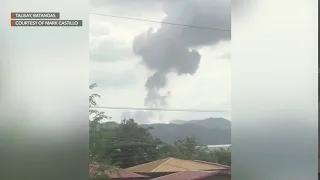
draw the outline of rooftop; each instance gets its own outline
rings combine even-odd
[[[121,169],[115,168],[117,169],[109,170],[104,170],[104,174],[108,175],[110,178],[115,179],[122,179],[129,178],[127,179],[134,178],[145,178],[149,176],[142,175],[135,173],[131,172]],[[89,173],[93,173],[95,171],[99,171],[98,168],[101,167],[98,163],[92,163],[91,165],[90,163]]]
[[[121,178],[121,179],[126,178],[140,178],[149,177],[147,176],[138,174],[131,172],[126,171],[122,169],[117,169],[113,171],[107,171],[106,169],[105,174],[107,174],[110,178],[114,179]]]
[[[172,172],[191,171],[208,171],[225,169],[229,169],[230,167],[215,163],[200,161],[185,160],[174,158],[166,158],[143,164],[128,168],[126,170],[131,172],[142,173],[149,173],[168,172]]]
[[[221,176],[219,175],[227,176],[231,177],[230,173],[223,172],[217,171],[185,171],[183,172],[179,172],[175,173],[160,177],[153,179],[154,180],[201,180],[201,179],[213,176]]]

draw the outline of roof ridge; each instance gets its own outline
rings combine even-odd
[[[167,160],[160,164],[158,167],[154,168],[151,172],[153,172],[161,167],[165,164],[175,158],[170,157],[168,158],[167,159]]]
[[[175,160],[187,162],[193,163],[197,163],[199,164],[201,163],[193,160],[183,159],[182,159],[170,157],[167,161],[164,162],[152,171],[153,173],[154,171],[154,170],[158,169],[164,165],[166,164],[169,166],[178,168],[183,169],[186,171],[193,171],[188,168],[187,168],[180,166],[176,166],[171,164],[167,164],[170,162],[169,161]]]
[[[204,163],[214,165],[220,166],[221,167],[230,168],[230,166],[225,165],[217,163],[205,161],[199,160],[193,160],[196,162],[200,163]]]
[[[171,157],[167,158],[160,159],[153,161],[141,164],[127,168],[123,169],[126,170],[130,170],[132,168],[140,167],[146,165],[151,164],[157,161],[166,160],[164,159],[168,159]]]
[[[195,180],[199,180],[204,178],[209,177],[213,175],[217,175],[220,173],[217,171],[180,171],[182,172],[177,172],[169,174],[159,177],[152,179],[155,180],[165,180],[167,177],[171,177],[172,180],[173,177],[178,177],[182,175],[185,177],[188,176],[189,177],[185,179]],[[195,177],[189,176],[187,175],[190,175],[190,173],[194,173]],[[169,179],[170,179],[170,178],[167,178]]]

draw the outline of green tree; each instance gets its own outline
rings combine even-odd
[[[216,150],[211,151],[211,157],[214,157],[216,161],[217,162],[221,164],[231,166],[231,149],[230,147],[228,148],[220,148]]]
[[[163,144],[160,144],[158,148],[159,156],[160,159],[165,158],[172,157],[179,158],[183,158],[183,156],[179,151],[177,147],[173,145],[165,143],[161,143]]]
[[[126,119],[121,122],[118,127],[114,128],[114,137],[109,137],[112,141],[112,146],[111,151],[107,152],[110,157],[111,163],[117,165],[122,168],[125,168],[152,161],[157,159],[159,157],[158,148],[162,142],[160,140],[153,138],[150,132],[150,128],[144,128],[140,126],[132,119]]]
[[[102,122],[103,119],[111,119],[103,112],[95,108],[97,105],[96,98],[100,98],[100,94],[92,93],[89,97],[89,147],[91,164],[95,163],[99,163],[99,168],[93,168],[95,173],[91,173],[93,179],[106,178],[98,175],[103,175],[101,169],[106,168],[110,170],[110,165],[122,168],[125,168],[152,161],[162,158],[171,157],[194,160],[200,160],[213,162],[217,162],[221,164],[230,165],[231,163],[231,150],[220,149],[216,150],[209,150],[205,147],[199,146],[195,137],[186,137],[185,139],[176,141],[173,145],[161,142],[161,140],[155,138],[150,134],[151,127],[141,127],[132,119],[125,119],[119,124],[112,122]],[[93,84],[88,87],[92,90],[97,84]]]
[[[198,154],[201,149],[201,148],[197,143],[196,139],[193,135],[192,137],[186,137],[185,139],[181,140],[176,140],[174,144],[179,152],[179,154],[183,157],[181,158],[188,159],[196,159]]]
[[[89,157],[90,161],[89,172],[89,179],[92,180],[107,180],[110,178],[103,172],[106,170],[112,170],[112,168],[104,163],[100,156],[101,152],[103,152],[104,148],[103,132],[100,127],[100,123],[102,119],[111,118],[104,114],[105,113],[95,109],[91,109],[94,108],[97,104],[95,99],[100,97],[101,96],[95,93],[92,93],[89,97]],[[91,90],[96,87],[96,84],[93,84],[89,86],[90,91]]]
[[[99,153],[103,148],[104,143],[102,134],[101,122],[103,119],[107,119],[109,118],[105,113],[105,112],[94,109],[97,105],[96,98],[100,98],[100,94],[92,93],[89,97],[89,146],[90,158],[92,161],[96,161],[100,160]],[[96,84],[93,84],[89,86],[90,90],[91,90],[97,86]]]
[[[161,157],[173,157],[191,160],[199,160],[217,163],[230,166],[231,164],[231,148],[221,148],[213,150],[209,150],[207,147],[203,146],[199,146],[197,142],[195,137],[186,137],[185,139],[181,140],[177,140],[174,144],[174,146],[169,145],[165,145],[161,147]]]

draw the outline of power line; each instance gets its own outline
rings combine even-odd
[[[182,112],[229,112],[232,110],[215,110],[197,109],[175,109],[157,108],[144,108],[126,107],[120,107],[102,106],[97,106],[95,107],[91,107],[88,109],[103,109],[120,110],[138,110],[145,111],[143,110],[152,111],[165,111]]]
[[[133,138],[119,137],[103,137],[103,139],[119,140],[124,140],[135,141],[150,142],[156,142],[157,139],[153,139],[147,138],[149,139],[137,138]],[[136,142],[135,142],[133,143],[138,143]]]
[[[214,28],[200,26],[190,25],[175,23],[168,22],[164,22],[152,20],[143,19],[135,18],[120,16],[110,15],[106,14],[94,13],[90,13],[91,15],[95,15],[109,17],[124,19],[133,20],[148,22],[155,23],[165,24],[169,25],[182,26],[186,27],[202,29],[214,31],[218,31],[231,32],[231,30],[230,29],[226,29]]]

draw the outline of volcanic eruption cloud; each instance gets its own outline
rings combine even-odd
[[[163,107],[167,105],[166,100],[167,95],[161,95],[160,90],[166,87],[169,73],[174,73],[179,76],[188,74],[192,75],[196,73],[200,63],[201,56],[196,49],[201,47],[215,44],[221,41],[230,40],[230,35],[231,19],[231,0],[185,0],[181,1],[177,1],[164,3],[164,11],[166,15],[160,28],[155,32],[151,29],[135,37],[133,44],[133,50],[136,55],[141,56],[142,62],[146,68],[154,73],[146,80],[145,85],[147,92],[145,99],[145,106],[159,107]],[[212,29],[204,29],[193,27],[170,25],[164,23],[171,23],[205,27]]]

